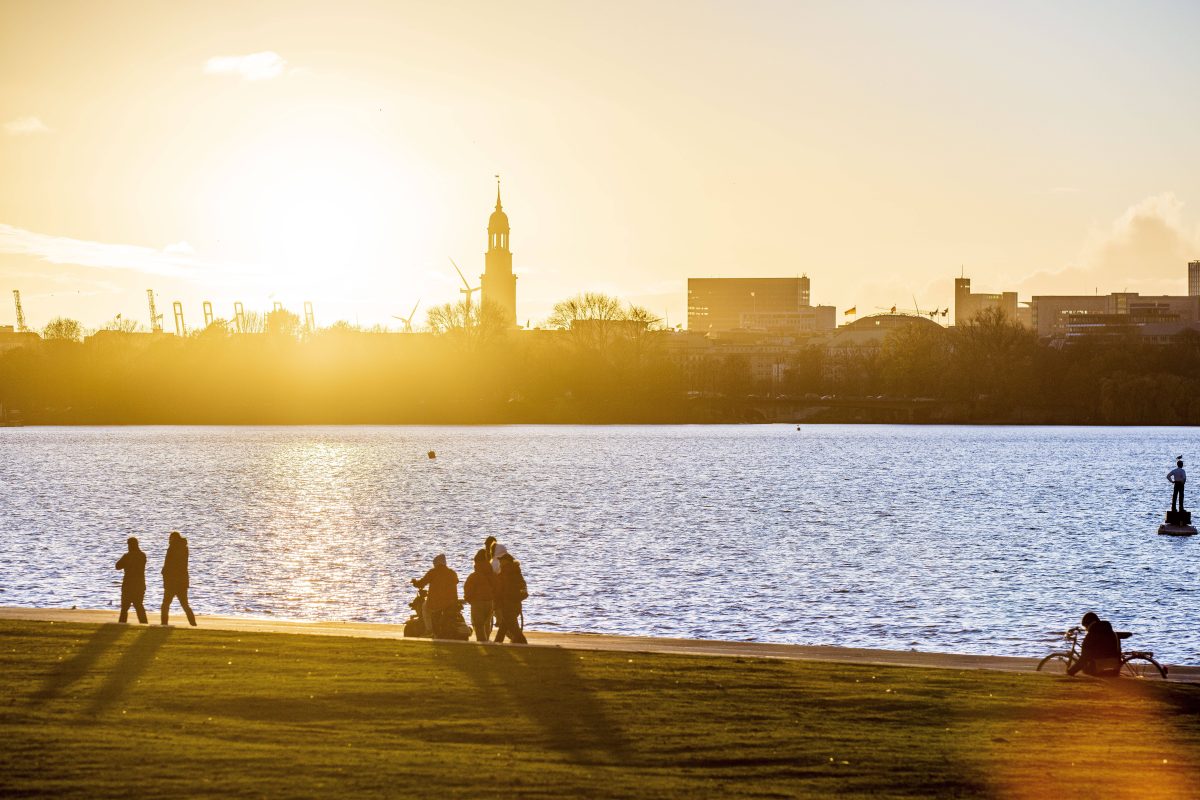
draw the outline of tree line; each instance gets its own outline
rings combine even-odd
[[[1052,347],[997,311],[951,329],[916,324],[896,329],[879,346],[841,355],[819,342],[787,348],[772,357],[777,366],[764,376],[752,353],[731,353],[720,347],[685,352],[676,345],[682,334],[662,330],[652,314],[604,295],[588,294],[560,302],[541,331],[509,331],[489,304],[459,302],[430,309],[424,334],[397,334],[340,323],[308,332],[294,313],[278,310],[261,316],[256,334],[237,334],[221,320],[186,337],[134,337],[120,327],[82,342],[83,329],[73,320],[56,320],[47,327],[42,344],[0,352],[0,403],[32,424],[567,423],[655,423],[809,419],[813,408],[830,407],[817,420],[863,420],[862,411],[843,413],[830,398],[859,400],[857,407],[911,401],[936,407],[928,422],[1200,425],[1200,336],[1186,333],[1163,345],[1132,333]]]

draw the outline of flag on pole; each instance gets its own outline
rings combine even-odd
[[[890,309],[890,313],[895,314],[897,309],[897,307],[893,305]]]
[[[844,311],[844,315],[848,316],[849,315],[856,315],[856,307],[850,307]]]

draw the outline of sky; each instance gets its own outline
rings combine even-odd
[[[19,288],[31,327],[65,315],[97,328],[118,314],[148,323],[145,289],[154,288],[161,308],[181,300],[189,326],[199,322],[203,299],[227,319],[236,300],[254,310],[313,301],[318,323],[400,324],[391,317],[459,298],[451,257],[472,277],[482,272],[486,224],[500,174],[512,235],[520,322],[539,323],[557,301],[586,289],[611,293],[685,323],[687,277],[809,275],[814,303],[859,309],[951,306],[954,277],[965,273],[978,291],[1186,293],[1186,261],[1200,258],[1200,47],[1200,5],[1192,3],[852,2],[348,2],[0,2],[0,300],[0,326],[14,322],[7,291]]]

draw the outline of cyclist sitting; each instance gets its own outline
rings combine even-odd
[[[1087,632],[1082,644],[1079,659],[1067,670],[1070,676],[1082,671],[1087,675],[1101,677],[1112,677],[1120,673],[1122,655],[1120,641],[1109,622],[1101,619],[1093,612],[1087,612],[1082,619],[1082,624]]]

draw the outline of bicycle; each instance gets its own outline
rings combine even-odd
[[[1157,661],[1152,651],[1130,650],[1122,650],[1118,675],[1122,677],[1146,679],[1167,679],[1168,668]],[[1080,636],[1085,633],[1085,629],[1077,626],[1070,629],[1063,634],[1063,638],[1071,643],[1070,650],[1052,652],[1040,661],[1036,671],[1052,674],[1065,674],[1078,661],[1080,653]],[[1127,631],[1120,631],[1116,634],[1120,640],[1129,639],[1133,634]]]

